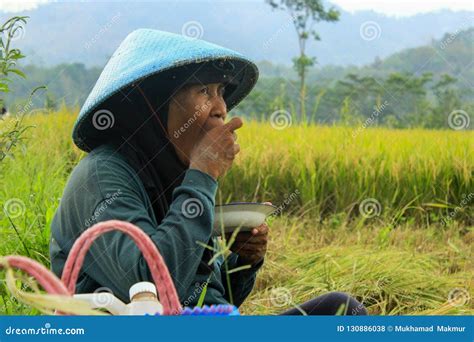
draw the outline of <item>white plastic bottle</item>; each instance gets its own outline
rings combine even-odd
[[[117,298],[111,293],[103,292],[105,293],[75,294],[74,298],[88,302],[92,308],[104,308],[114,315],[150,315],[163,314],[163,308],[157,297],[157,291],[155,285],[150,282],[139,282],[132,286],[129,291],[130,303],[127,305]]]
[[[147,314],[151,315],[160,314],[160,316],[163,312],[163,308],[160,302],[158,301],[156,288],[154,284],[150,282],[140,282],[133,285],[129,290],[130,304],[127,305],[128,311],[127,315],[143,315]]]

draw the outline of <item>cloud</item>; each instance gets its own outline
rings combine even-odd
[[[46,3],[52,2],[52,0],[0,0],[0,12],[13,13],[20,12],[28,10],[36,9],[39,6]]]
[[[344,10],[350,12],[365,10],[370,10],[392,16],[409,16],[417,14],[435,11],[443,9],[474,11],[474,2],[471,0],[396,0],[398,1],[390,0],[329,0],[331,3],[340,7]]]

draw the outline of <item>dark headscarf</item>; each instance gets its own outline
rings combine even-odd
[[[123,155],[139,176],[151,201],[158,224],[164,219],[172,202],[173,190],[182,183],[187,166],[180,161],[170,140],[167,131],[169,102],[173,94],[183,86],[187,84],[205,84],[221,82],[226,84],[226,97],[235,89],[235,81],[231,72],[235,69],[225,64],[210,63],[206,64],[201,63],[184,67],[161,74],[159,79],[148,79],[140,83],[135,84],[125,93],[121,102],[113,105],[118,121],[116,126],[117,131],[111,142],[119,153]],[[210,250],[206,249],[198,273],[208,273],[212,270],[207,266],[207,262],[213,256]],[[134,117],[130,117],[130,113],[134,113]]]
[[[164,219],[172,201],[172,191],[182,183],[187,166],[180,161],[169,138],[166,130],[168,119],[168,104],[157,99],[153,100],[148,98],[139,85],[123,101],[132,101],[124,107],[132,106],[136,116],[134,122],[125,123],[120,130],[122,134],[113,141],[118,152],[123,155],[139,176],[151,201],[158,224]]]
[[[173,190],[182,183],[187,166],[180,161],[170,140],[167,131],[169,102],[172,96],[183,86],[193,84],[205,84],[221,82],[226,84],[226,97],[230,95],[235,88],[236,80],[235,69],[231,62],[223,61],[204,63],[195,63],[161,73],[158,77],[151,77],[143,81],[135,83],[126,92],[122,91],[123,97],[120,103],[113,104],[113,111],[117,118],[117,132],[112,141],[118,152],[124,156],[135,170],[143,183],[151,202],[158,224],[163,220],[171,204]]]

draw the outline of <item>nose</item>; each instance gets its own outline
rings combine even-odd
[[[225,102],[223,98],[219,96],[215,96],[210,100],[212,104],[211,106],[210,115],[212,117],[218,118],[224,120],[226,119],[227,113],[227,107]]]

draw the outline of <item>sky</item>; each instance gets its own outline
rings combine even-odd
[[[391,16],[409,16],[417,14],[435,11],[443,9],[458,10],[463,10],[474,11],[474,0],[330,0],[330,2],[349,12],[353,12],[361,10],[373,10]]]
[[[3,12],[8,12],[13,13],[22,11],[27,10],[31,10],[36,8],[40,5],[52,1],[46,0],[33,0],[29,1],[19,0],[0,0],[0,10]]]
[[[434,11],[442,9],[461,10],[467,10],[474,11],[474,0],[327,0],[332,4],[336,5],[349,12],[353,12],[363,10],[373,10],[379,13],[391,16],[407,16]],[[28,10],[34,9],[43,4],[54,1],[55,0],[0,0],[0,11],[13,13]],[[233,0],[236,1],[243,1],[241,0]]]

